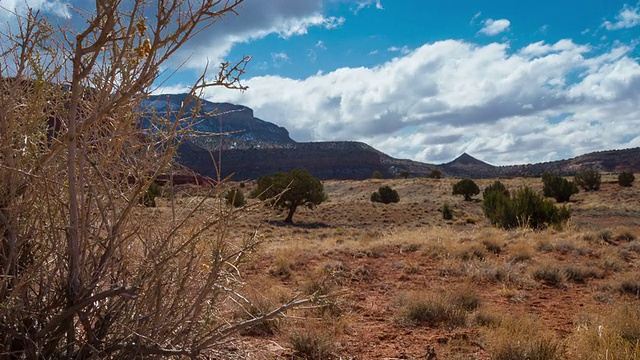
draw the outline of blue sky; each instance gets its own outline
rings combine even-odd
[[[627,28],[618,30],[613,33],[602,26],[607,20],[613,22],[625,6],[637,11],[625,1],[596,1],[574,0],[552,1],[423,1],[386,1],[382,0],[378,9],[375,2],[324,1],[322,9],[324,17],[340,19],[339,26],[331,30],[320,26],[307,28],[305,34],[287,37],[274,33],[259,40],[236,45],[227,57],[233,59],[250,53],[254,58],[249,68],[249,76],[276,75],[299,79],[314,75],[320,71],[325,73],[344,67],[375,66],[402,55],[402,51],[414,49],[426,44],[450,39],[461,40],[483,45],[498,41],[508,43],[513,51],[539,41],[554,43],[563,39],[571,39],[575,42],[608,48],[616,41],[628,43],[639,36],[640,28]],[[492,29],[488,24],[494,24],[493,32],[484,29]],[[358,3],[366,6],[358,10]]]
[[[640,6],[639,0],[479,1],[473,0],[245,0],[237,16],[227,17],[193,40],[169,63],[170,70],[183,64],[174,76],[155,91],[169,93],[185,92],[208,64],[238,60],[245,55],[253,55],[243,82],[250,87],[244,92],[215,88],[203,93],[207,100],[242,104],[253,108],[255,116],[287,128],[295,141],[355,140],[364,142],[392,156],[434,163],[447,162],[464,152],[495,165],[557,160],[595,151],[640,146]],[[52,12],[61,12],[59,1],[29,0]],[[20,6],[21,0],[0,0],[4,7]]]

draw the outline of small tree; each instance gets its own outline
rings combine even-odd
[[[465,200],[466,201],[470,201],[472,196],[479,194],[480,190],[476,183],[472,180],[467,178],[461,180],[453,186],[453,195],[463,195]]]
[[[231,189],[230,191],[229,189],[225,195],[226,204],[227,203],[228,205],[232,205],[237,208],[240,207],[244,206],[246,203],[243,192],[241,190],[237,189]]]
[[[579,186],[585,191],[596,191],[600,189],[601,183],[601,176],[599,172],[595,170],[589,169],[591,170],[586,170],[576,175],[574,178],[575,183]]]
[[[570,200],[571,195],[578,193],[579,191],[577,187],[574,182],[571,182],[559,176],[550,173],[546,173],[542,175],[543,183],[543,192],[544,196],[549,197],[555,198],[558,203],[566,202]]]
[[[441,179],[442,177],[442,173],[441,171],[437,169],[432,169],[434,170],[431,170],[428,176],[429,178],[436,179]]]
[[[371,198],[371,202],[378,202],[386,204],[399,202],[400,198],[397,191],[388,186],[384,186],[379,188],[377,192],[372,193]]]
[[[410,176],[410,172],[407,170],[403,170],[399,172],[399,176],[405,179],[406,179]]]
[[[266,201],[270,204],[279,208],[288,209],[288,214],[284,221],[286,223],[292,223],[292,219],[295,212],[299,206],[305,206],[311,209],[323,202],[327,199],[321,181],[312,176],[307,169],[299,169],[288,172],[276,172],[273,176],[267,175],[261,176],[258,180],[257,186],[252,193],[253,196]]]
[[[618,184],[623,187],[631,187],[635,179],[634,175],[632,171],[624,171],[618,175]]]
[[[382,173],[380,171],[377,170],[373,171],[373,172],[371,176],[372,179],[382,179],[383,177]]]

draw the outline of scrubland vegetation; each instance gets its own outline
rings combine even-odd
[[[56,38],[53,25],[36,12],[22,16],[17,33],[8,34],[0,67],[0,235],[0,357],[26,359],[152,358],[303,359],[445,358],[450,359],[640,359],[640,209],[639,192],[628,174],[617,180],[588,172],[573,179],[586,191],[578,194],[572,182],[557,181],[569,191],[555,200],[569,202],[566,209],[539,195],[546,192],[541,179],[509,179],[485,192],[482,200],[472,198],[495,181],[444,179],[435,170],[428,179],[383,180],[379,172],[366,181],[317,181],[305,170],[266,176],[257,182],[236,184],[222,179],[207,186],[158,186],[158,174],[174,172],[176,148],[188,134],[166,118],[197,119],[199,115],[185,110],[202,88],[212,85],[244,89],[240,82],[248,57],[234,64],[224,62],[208,84],[203,76],[180,107],[161,115],[147,111],[154,132],[140,129],[142,103],[170,56],[201,29],[233,14],[242,1],[194,3],[176,1],[134,2],[136,11],[123,9],[119,2],[102,1],[80,29]],[[164,9],[148,19],[142,16],[157,9]],[[244,192],[258,197],[245,200]]]
[[[632,359],[640,357],[640,277],[636,274],[640,261],[640,191],[635,187],[619,187],[615,175],[604,176],[600,190],[574,194],[570,202],[562,204],[572,213],[570,219],[557,226],[534,227],[531,222],[505,229],[495,227],[485,215],[482,201],[469,202],[451,193],[455,179],[408,179],[323,182],[328,199],[314,210],[300,209],[294,226],[275,221],[287,214],[261,207],[260,214],[247,215],[243,227],[248,230],[251,224],[260,223],[263,243],[247,269],[247,287],[262,295],[261,302],[273,305],[295,296],[336,295],[321,305],[291,310],[275,320],[269,330],[238,336],[231,356],[266,359],[284,357],[316,359],[363,358],[526,359]],[[476,180],[479,187],[515,194],[526,186],[534,194],[542,194],[542,178],[499,180],[504,189],[493,180]],[[369,194],[386,185],[399,193],[400,202],[387,204],[372,202]],[[443,203],[450,208],[452,219],[443,219]]]

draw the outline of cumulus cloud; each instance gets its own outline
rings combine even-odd
[[[478,33],[490,36],[494,36],[503,32],[507,30],[510,26],[510,21],[506,19],[492,20],[494,19],[486,19],[483,23],[483,28]]]
[[[601,25],[608,30],[617,30],[627,28],[631,28],[640,25],[640,6],[632,7],[625,4],[620,12],[616,17],[616,22],[606,21]]]
[[[223,17],[218,19],[216,25],[203,30],[174,54],[167,65],[172,68],[203,70],[210,63],[219,63],[225,58],[234,45],[260,39],[272,34],[285,38],[307,34],[310,28],[318,27],[331,30],[341,27],[346,20],[342,17],[327,16],[323,14],[323,0],[271,0],[267,1],[246,1],[236,9],[239,16],[230,13]],[[52,14],[62,19],[69,19],[76,10],[70,11],[71,8],[91,14],[93,3],[79,0],[70,0],[71,4],[57,0],[0,0],[0,30],[10,28],[15,21],[15,13],[24,14],[29,7],[43,10],[48,14]],[[74,16],[78,21],[82,23],[82,16]]]
[[[234,45],[260,39],[272,34],[276,34],[280,37],[285,38],[307,34],[309,29],[315,27],[321,27],[329,30],[338,28],[343,25],[346,20],[342,17],[330,17],[323,15],[323,0],[270,0],[268,1],[246,1],[238,11],[239,16],[230,15],[220,20],[217,25],[200,34],[182,48],[173,59],[175,65],[185,63],[185,67],[200,70],[204,66],[206,58],[213,63],[219,62],[227,55]]]
[[[228,101],[247,105],[254,109],[256,116],[286,127],[294,139],[302,141],[353,140],[363,141],[393,156],[431,162],[446,162],[465,151],[493,164],[524,163],[573,156],[590,151],[633,146],[633,141],[640,141],[629,137],[629,129],[640,128],[640,66],[631,54],[631,48],[619,46],[603,53],[594,54],[590,47],[565,40],[550,44],[538,42],[513,51],[504,43],[493,43],[482,46],[462,41],[447,40],[425,45],[376,67],[343,68],[302,79],[293,79],[276,76],[253,77],[245,82],[250,88],[244,93],[213,89],[205,95],[211,101]]]

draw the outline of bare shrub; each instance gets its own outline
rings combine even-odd
[[[288,306],[247,321],[234,321],[228,303],[243,297],[235,290],[240,280],[239,271],[259,242],[255,234],[241,237],[231,231],[238,212],[221,204],[218,185],[204,191],[217,201],[203,197],[165,211],[142,208],[137,204],[160,173],[170,173],[178,144],[188,135],[182,123],[198,120],[198,92],[208,85],[243,88],[239,81],[248,57],[235,64],[224,63],[209,83],[203,74],[180,107],[167,109],[167,113],[143,112],[144,101],[169,57],[198,32],[235,12],[243,0],[190,2],[175,0],[123,3],[116,0],[99,1],[95,11],[75,12],[80,29],[67,29],[56,39],[53,24],[36,11],[17,16],[17,32],[2,35],[3,56],[0,65],[0,233],[0,347],[4,354],[13,353],[17,358],[38,359],[133,358],[173,356],[194,358],[213,350],[234,333],[276,315]],[[140,126],[143,116],[154,130],[145,131]]]

